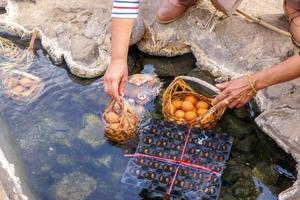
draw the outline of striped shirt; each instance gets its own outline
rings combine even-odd
[[[138,14],[139,6],[139,0],[114,0],[113,5],[112,13],[112,17],[121,18],[137,18]]]

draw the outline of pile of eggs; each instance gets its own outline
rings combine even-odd
[[[209,110],[210,106],[207,102],[200,100],[196,97],[191,95],[187,95],[184,99],[177,99],[172,101],[171,105],[169,105],[169,113],[173,115],[178,119],[181,121],[192,121],[199,117],[204,115]]]

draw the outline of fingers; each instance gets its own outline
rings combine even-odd
[[[223,100],[224,101],[221,101],[214,106],[216,110],[218,110],[228,107],[228,102],[227,102]]]
[[[235,100],[236,101],[232,101],[228,106],[228,108],[232,109],[236,107],[239,103],[239,101]]]
[[[111,80],[111,85],[110,89],[111,91],[111,95],[116,101],[120,103],[121,100],[120,99],[119,88],[120,80],[116,80],[116,79],[112,81]]]
[[[228,98],[227,92],[224,91],[221,93],[213,99],[212,104],[213,105],[215,105],[219,103],[225,99],[227,96]]]
[[[104,89],[105,93],[106,93],[110,96],[114,98],[117,102],[121,102],[120,101],[119,89],[120,79],[112,77],[108,75],[105,75],[104,78]]]
[[[221,90],[223,90],[227,88],[229,86],[230,82],[230,81],[226,82],[220,84],[216,84],[216,87]]]
[[[127,77],[123,77],[121,80],[119,88],[119,94],[122,96],[124,96],[125,86],[127,81]]]

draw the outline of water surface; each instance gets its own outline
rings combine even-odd
[[[101,115],[109,99],[104,93],[101,80],[97,79],[91,80],[83,80],[70,75],[66,69],[52,64],[43,50],[37,50],[37,56],[32,65],[27,71],[43,79],[46,87],[40,97],[31,104],[20,105],[4,95],[1,88],[0,95],[0,109],[1,117],[5,122],[10,132],[10,136],[15,149],[19,151],[30,187],[37,199],[46,200],[66,199],[75,200],[109,200],[162,199],[162,195],[143,189],[137,189],[121,184],[120,181],[128,161],[124,156],[125,153],[134,153],[136,146],[135,142],[124,145],[118,145],[107,141],[103,134],[103,125],[101,121]],[[246,110],[242,114],[235,111],[229,111],[221,121],[217,131],[222,132],[227,132],[235,138],[235,142],[229,162],[225,173],[221,195],[221,199],[252,199],[267,200],[276,199],[277,194],[292,185],[293,180],[277,173],[274,169],[277,165],[294,173],[295,164],[291,157],[286,154],[269,138],[255,127]],[[159,107],[152,111],[153,115],[160,116]],[[259,178],[263,179],[264,183],[260,182]]]

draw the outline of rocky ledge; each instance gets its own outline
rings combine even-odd
[[[192,7],[184,17],[169,25],[161,25],[155,22],[155,10],[158,5],[158,1],[142,1],[140,18],[136,22],[130,44],[136,44],[140,50],[152,55],[167,56],[173,56],[191,52],[196,56],[198,66],[209,71],[221,80],[258,71],[276,64],[293,54],[294,47],[290,39],[246,20],[240,16],[233,16],[222,20],[218,17],[213,17],[214,10],[208,1],[203,1]],[[43,46],[57,64],[65,61],[73,74],[81,77],[90,78],[102,75],[110,61],[110,13],[112,1],[97,0],[93,1],[79,0],[8,0],[7,11],[1,18],[1,30],[12,34],[22,36],[28,36],[33,28],[38,30]],[[293,155],[296,161],[300,162],[300,86],[300,79],[283,84],[271,87],[259,93],[256,99],[262,114],[256,118],[256,122],[264,132],[274,139],[285,151]],[[281,0],[268,0],[264,1],[254,0],[244,2],[240,8],[251,14],[262,18],[282,28],[287,28],[287,24],[283,15]],[[300,195],[300,174],[298,174],[298,180],[293,186],[279,195],[280,200],[298,200]]]

